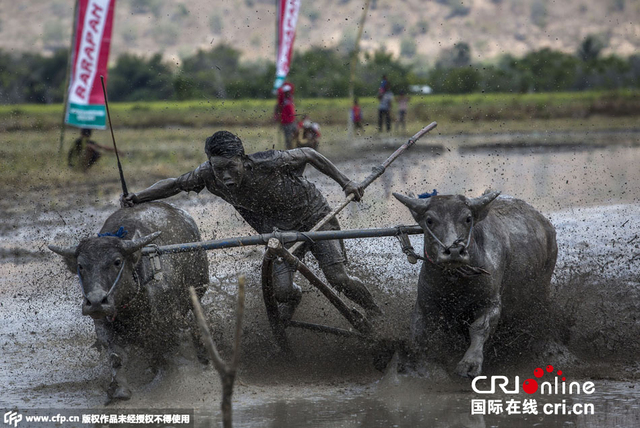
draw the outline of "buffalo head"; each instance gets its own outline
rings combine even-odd
[[[63,248],[51,245],[49,249],[63,257],[66,264],[70,271],[78,275],[82,292],[84,296],[82,310],[83,315],[88,315],[95,319],[114,319],[120,303],[125,299],[130,298],[139,291],[131,279],[136,265],[141,256],[141,249],[159,236],[162,232],[155,232],[144,237],[137,231],[133,240],[125,240],[111,236],[93,237],[82,240],[76,247]]]
[[[460,195],[433,196],[427,199],[417,199],[396,193],[392,194],[409,209],[415,219],[424,231],[424,254],[427,259],[436,264],[448,268],[454,268],[468,265],[470,261],[469,247],[472,241],[473,227],[486,216],[488,205],[501,193],[496,191],[486,191],[483,195],[477,198],[469,199]]]

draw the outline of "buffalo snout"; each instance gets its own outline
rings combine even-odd
[[[437,258],[437,263],[442,264],[454,266],[468,265],[470,261],[469,254],[466,247],[462,245],[454,245],[441,250]]]
[[[115,313],[115,309],[114,304],[110,300],[108,293],[102,289],[98,289],[87,294],[84,300],[81,314],[90,316],[94,319],[101,319],[105,317],[112,317]]]

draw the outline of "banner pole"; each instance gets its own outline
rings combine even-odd
[[[73,62],[74,45],[76,36],[78,15],[78,6],[79,0],[76,0],[74,5],[73,20],[73,28],[71,38],[71,42],[69,48],[67,70],[65,80],[63,100],[62,119],[59,143],[58,154],[62,155],[64,140],[66,125],[65,123],[68,105],[68,98],[70,77],[71,69]]]

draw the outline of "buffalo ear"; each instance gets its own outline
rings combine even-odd
[[[63,259],[68,269],[73,273],[77,273],[77,257],[76,252],[77,246],[64,248],[52,245],[47,246],[50,250],[63,257]]]
[[[410,211],[416,221],[420,222],[429,205],[430,199],[423,200],[415,198],[408,197],[404,195],[397,193],[393,193],[393,196],[406,206]]]
[[[467,205],[470,208],[476,221],[479,221],[485,218],[488,212],[488,208],[491,203],[500,195],[501,191],[493,191],[487,188],[481,197],[474,198],[465,200]]]

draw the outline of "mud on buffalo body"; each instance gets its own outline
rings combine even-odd
[[[433,196],[427,199],[416,199],[394,193],[395,197],[407,207],[424,231],[424,260],[419,277],[417,302],[414,307],[412,323],[412,339],[420,359],[435,358],[439,340],[446,339],[448,329],[467,328],[470,344],[454,371],[461,376],[474,377],[482,372],[485,344],[494,332],[500,318],[519,319],[530,317],[534,302],[544,304],[549,297],[551,277],[554,270],[557,256],[556,232],[552,224],[541,214],[521,199],[499,197],[499,192],[486,191],[484,195],[470,199],[459,195]],[[462,320],[469,320],[465,327]]]
[[[162,245],[200,241],[200,233],[193,219],[184,211],[165,203],[154,202],[117,210],[106,220],[98,236],[84,239],[76,247],[64,248],[49,246],[51,250],[62,256],[69,270],[78,275],[83,296],[82,313],[93,318],[98,345],[107,349],[113,378],[107,392],[110,399],[128,399],[132,395],[122,367],[126,365],[131,346],[141,347],[157,363],[161,362],[162,354],[177,345],[180,328],[190,328],[199,356],[204,358],[204,350],[201,346],[190,310],[188,287],[194,286],[200,297],[204,294],[208,280],[208,261],[204,252],[163,255],[160,260],[160,268],[140,252],[143,247],[151,243]]]

